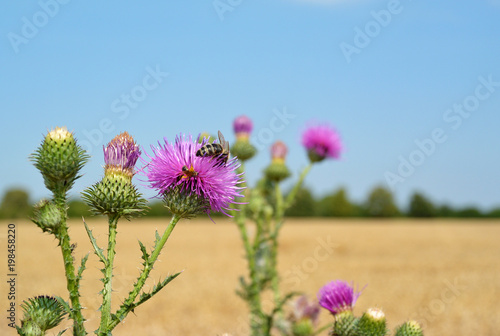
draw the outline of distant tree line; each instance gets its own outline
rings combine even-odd
[[[316,198],[307,187],[300,189],[297,195],[295,203],[285,214],[291,217],[373,217],[378,218],[401,217],[424,218],[442,217],[459,218],[500,218],[500,207],[486,212],[474,207],[455,208],[445,204],[435,204],[421,192],[413,193],[405,209],[398,208],[390,191],[384,187],[378,186],[371,190],[364,202],[358,203],[351,201],[344,187],[321,198]],[[0,218],[5,219],[30,217],[32,206],[29,200],[29,194],[23,189],[10,189],[4,194],[0,204]],[[89,209],[85,203],[78,199],[74,199],[69,202],[68,217],[87,217],[91,215]],[[168,216],[169,212],[163,205],[161,200],[154,200],[149,202],[149,210],[145,216],[152,217]]]

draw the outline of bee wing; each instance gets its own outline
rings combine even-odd
[[[219,129],[218,133],[219,141],[221,145],[224,149],[224,150],[228,151],[229,149],[229,142],[225,141],[225,139],[223,135],[220,131]]]

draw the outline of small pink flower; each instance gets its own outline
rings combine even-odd
[[[247,136],[249,136],[252,131],[253,127],[253,123],[251,119],[245,115],[241,115],[234,120],[233,125],[234,132],[235,132],[237,136],[243,134]]]
[[[284,142],[277,140],[271,147],[271,156],[273,160],[278,159],[284,160],[287,154],[288,150],[286,145]]]
[[[302,144],[304,145],[308,152],[309,157],[312,162],[319,162],[326,158],[331,158],[338,159],[342,150],[341,140],[339,135],[332,127],[322,124],[324,125],[313,125],[308,127],[302,135]]]
[[[347,310],[352,311],[353,308],[357,300],[361,293],[361,291],[354,290],[353,286],[344,281],[337,280],[329,283],[324,286],[319,290],[318,295],[319,304],[324,308],[330,311],[334,315]]]

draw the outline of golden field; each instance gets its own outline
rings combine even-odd
[[[289,219],[282,230],[279,263],[284,291],[302,291],[313,298],[321,286],[334,279],[353,281],[361,286],[368,284],[354,309],[357,315],[373,305],[385,311],[391,328],[409,318],[419,320],[425,327],[425,335],[463,335],[500,336],[500,227],[498,221],[473,220],[463,221],[430,220],[426,221],[406,220],[379,221],[375,220],[343,220]],[[181,221],[175,229],[160,257],[149,284],[168,274],[184,270],[182,274],[152,299],[141,306],[114,330],[114,335],[217,335],[227,332],[235,336],[248,334],[246,305],[234,293],[239,275],[245,274],[246,267],[239,235],[235,225],[226,219],[217,219],[217,224],[204,220]],[[60,251],[55,240],[30,223],[17,221],[17,303],[28,297],[43,294],[67,296]],[[155,228],[162,232],[167,223],[166,219],[144,219],[119,223],[113,302],[116,308],[127,293],[139,272],[140,258],[138,239],[148,246],[153,242]],[[100,304],[100,297],[97,293],[101,288],[99,264],[95,255],[91,254],[82,282],[82,293],[88,332],[97,328],[99,315],[95,312]],[[77,243],[76,256],[77,262],[91,247],[81,221],[70,221],[71,240]],[[15,335],[14,330],[7,327],[7,287],[5,279],[1,284],[2,319],[0,335]],[[103,220],[90,219],[88,223],[102,247],[106,246],[107,227]],[[7,227],[3,221],[0,225],[1,252],[4,262],[2,277],[6,278],[6,243]],[[321,313],[320,324],[331,322],[331,317],[325,312]],[[21,317],[19,306],[16,314]]]

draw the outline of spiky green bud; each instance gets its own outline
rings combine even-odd
[[[381,309],[375,308],[369,308],[362,316],[359,320],[357,327],[357,336],[385,336],[388,332],[387,328],[385,315]]]
[[[257,151],[255,147],[249,142],[248,138],[238,138],[231,149],[231,154],[237,157],[239,160],[244,161],[251,159],[256,153]]]
[[[122,216],[128,219],[141,215],[146,208],[146,201],[142,195],[126,176],[118,174],[108,174],[101,181],[88,188],[82,192],[82,198],[90,207],[93,212],[97,214],[116,216]]]
[[[292,328],[292,332],[293,336],[309,336],[314,334],[314,325],[310,318],[306,318],[298,321],[293,324]]]
[[[21,326],[21,332],[23,335],[34,336],[45,335],[45,331],[53,328],[60,324],[67,312],[61,302],[54,297],[48,296],[38,296],[24,301],[21,307],[24,313]]]
[[[270,165],[266,168],[264,172],[268,180],[276,182],[280,182],[285,179],[289,177],[291,174],[284,161],[282,160],[273,160]]]
[[[34,206],[32,221],[38,226],[45,232],[55,233],[65,218],[65,216],[53,202],[46,200],[42,200]]]
[[[330,336],[356,336],[357,325],[359,321],[359,318],[356,318],[350,310],[347,310],[335,315],[335,320],[334,325],[330,333]]]
[[[77,143],[72,133],[68,131],[65,127],[60,128],[56,127],[55,129],[49,132],[40,146],[30,157],[36,168],[40,170],[44,179],[44,182],[47,188],[54,193],[66,193],[73,185],[76,179],[80,177],[78,173],[83,166],[87,161],[89,157],[81,147]]]
[[[395,336],[423,336],[423,332],[418,322],[412,320],[404,323],[396,329]]]
[[[172,213],[181,217],[182,218],[192,218],[199,214],[207,213],[210,208],[210,204],[208,199],[195,193],[185,189],[180,186],[176,186],[173,188],[168,190],[164,193],[163,198],[165,205]]]

